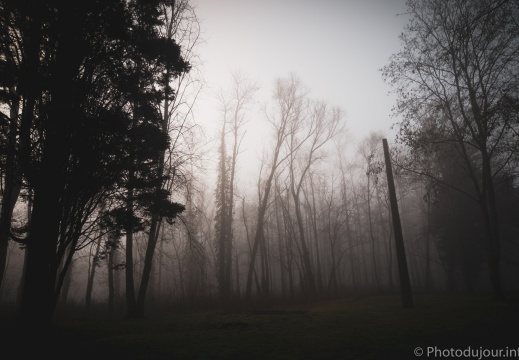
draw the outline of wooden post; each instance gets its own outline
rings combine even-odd
[[[395,188],[394,183],[390,156],[388,146],[387,139],[383,139],[383,144],[384,154],[388,184],[390,202],[395,239],[395,243],[398,266],[401,291],[403,306],[405,308],[412,308],[413,304],[409,274],[407,264],[402,231]]]

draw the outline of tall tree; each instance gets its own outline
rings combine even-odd
[[[2,2],[1,21],[4,35],[11,36],[17,43],[8,49],[18,56],[17,89],[23,100],[20,121],[10,122],[17,125],[17,152],[13,169],[20,169],[20,175],[33,190],[34,199],[30,230],[25,241],[27,245],[27,256],[21,314],[25,321],[39,325],[47,324],[51,321],[59,291],[82,233],[95,229],[98,206],[123,183],[129,163],[128,144],[139,144],[144,165],[162,147],[167,146],[167,138],[158,130],[157,116],[151,111],[158,98],[152,85],[165,68],[181,65],[178,44],[160,39],[155,29],[161,22],[160,1],[53,2],[9,1]],[[2,137],[15,134],[2,126]],[[137,86],[143,83],[144,69],[149,86]],[[135,59],[141,60],[146,69],[137,66]],[[138,107],[128,106],[137,103]]]
[[[231,291],[231,280],[227,275],[227,264],[232,264],[232,254],[227,251],[228,247],[232,247],[232,235],[228,230],[229,228],[228,223],[232,222],[232,217],[228,218],[230,214],[228,210],[231,201],[229,191],[230,186],[229,181],[228,159],[225,140],[225,133],[226,123],[224,118],[220,138],[220,144],[218,154],[218,175],[217,180],[215,205],[216,209],[215,218],[215,240],[216,262],[216,271],[219,295],[223,299],[229,299]]]
[[[219,291],[222,299],[229,299],[231,294],[233,246],[233,227],[236,179],[237,175],[237,162],[244,133],[243,128],[247,121],[247,110],[253,101],[253,97],[258,88],[253,82],[240,72],[233,72],[231,89],[228,94],[220,94],[221,111],[223,116],[222,128],[220,138],[217,187],[216,192],[216,215],[215,229],[217,256],[217,272]],[[231,144],[230,155],[227,155],[226,138],[229,131],[231,138]]]
[[[503,293],[500,267],[501,259],[501,239],[496,203],[496,178],[510,163],[519,151],[517,115],[519,111],[519,29],[517,25],[517,6],[513,0],[494,1],[432,0],[421,1],[411,0],[407,2],[410,21],[401,37],[402,50],[391,57],[389,64],[382,69],[383,77],[393,86],[398,97],[396,111],[403,116],[400,126],[400,140],[413,149],[413,157],[424,158],[445,144],[450,144],[463,160],[463,167],[471,179],[476,194],[475,198],[485,220],[488,266],[494,299],[503,299]],[[442,182],[441,174],[429,172],[416,162],[413,170]]]
[[[0,223],[0,287],[3,280],[9,241],[11,237],[11,223],[13,211],[19,196],[23,180],[19,159],[22,153],[28,155],[29,125],[32,121],[33,110],[40,83],[38,73],[38,49],[41,35],[39,31],[40,18],[35,16],[26,21],[22,20],[20,9],[25,7],[9,2],[1,2],[0,7],[0,73],[0,104],[8,109],[7,113],[0,111],[1,144],[0,149],[0,175],[2,179],[1,192]],[[30,9],[23,10],[38,12],[40,5],[36,5]],[[23,122],[23,131],[19,128]]]
[[[399,273],[401,293],[403,307],[408,308],[413,307],[412,293],[411,288],[407,263],[400,218],[396,193],[393,177],[393,173],[388,145],[386,139],[382,139],[383,143],[388,187],[390,199],[392,220],[393,222],[393,227],[395,234],[395,245],[397,257]]]
[[[158,79],[162,85],[160,107],[162,111],[160,127],[163,135],[168,137],[174,126],[173,121],[173,112],[178,109],[178,103],[177,96],[178,92],[187,82],[183,75],[189,72],[191,67],[184,58],[191,56],[199,34],[196,27],[198,24],[192,8],[188,1],[183,0],[179,1],[171,0],[162,2],[160,7],[161,13],[165,19],[159,28],[158,34],[161,40],[177,44],[176,40],[178,36],[184,43],[185,49],[178,48],[176,53],[171,54],[162,71],[162,76]],[[167,198],[171,192],[168,188],[168,181],[174,182],[176,166],[167,166],[166,159],[167,154],[176,151],[179,136],[186,131],[184,119],[176,128],[177,135],[167,148],[162,149],[158,154],[155,165],[154,176],[156,180],[153,192],[151,215],[145,258],[136,304],[137,316],[144,316],[144,311],[146,294],[151,275],[154,255],[162,223],[163,217],[171,219],[184,210],[184,206],[175,206],[170,209],[170,213],[164,212],[164,206],[168,205]],[[189,26],[186,31],[185,26]]]
[[[289,153],[288,162],[290,187],[298,228],[298,237],[302,254],[302,273],[304,277],[304,290],[309,294],[315,294],[317,289],[315,275],[313,268],[303,216],[301,194],[305,180],[307,180],[313,166],[318,162],[323,160],[324,154],[323,149],[328,142],[341,131],[341,123],[343,119],[343,114],[340,108],[329,109],[328,105],[320,100],[309,104],[308,112],[291,123],[287,146]]]
[[[264,235],[265,217],[268,209],[270,193],[276,173],[279,168],[287,159],[295,148],[287,152],[283,152],[287,140],[290,135],[290,128],[294,122],[298,120],[301,115],[303,104],[306,94],[299,79],[293,74],[285,79],[278,79],[275,84],[274,94],[274,98],[276,102],[277,112],[273,117],[268,116],[268,120],[273,129],[274,142],[268,171],[264,180],[260,174],[259,186],[258,190],[259,200],[256,225],[251,252],[251,257],[247,274],[247,278],[245,294],[245,299],[250,299],[252,292],[252,279],[255,269],[255,262],[259,245],[264,239]]]

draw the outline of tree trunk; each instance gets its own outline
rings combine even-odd
[[[96,249],[95,248],[95,253],[89,264],[89,269],[87,281],[86,293],[85,300],[87,317],[91,316],[90,315],[91,307],[91,302],[93,286],[96,270],[96,263],[99,256],[100,249],[101,245],[101,238],[100,236],[95,245]]]
[[[358,291],[358,280],[357,269],[355,265],[355,244],[351,230],[349,210],[347,206],[346,200],[344,204],[345,206],[345,214],[346,218],[345,220],[346,234],[348,242],[350,249],[350,268],[352,280],[353,289],[354,293]]]
[[[265,231],[262,231],[262,235],[260,243],[260,260],[262,272],[261,273],[261,295],[264,297],[268,297],[270,292],[269,271],[269,263],[267,245],[266,247]]]
[[[402,232],[394,183],[390,157],[387,140],[383,138],[383,145],[389,194],[392,214],[394,233],[395,231],[395,244],[397,256],[401,290],[403,307],[408,308],[413,307],[413,303],[408,270]]]
[[[15,161],[16,149],[19,106],[19,99],[15,91],[14,87],[10,87],[10,92],[14,98],[11,105],[10,112],[9,134],[8,138],[5,175],[4,182],[4,187],[1,200],[0,221],[0,289],[4,278],[4,274],[7,262],[7,256],[13,210],[18,198],[21,188],[22,180],[18,170],[18,166]]]
[[[225,121],[224,121],[221,132],[220,142],[219,165],[219,181],[218,201],[220,206],[218,218],[216,219],[218,227],[216,236],[217,242],[217,274],[218,288],[220,299],[226,301],[229,299],[229,283],[227,277],[227,251],[228,247],[227,243],[230,241],[228,231],[230,228],[228,225],[228,216],[229,214],[227,209],[229,200],[227,197],[227,169],[226,164],[227,158],[225,140]]]
[[[234,252],[235,274],[235,295],[236,299],[240,299],[241,294],[240,285],[240,279],[239,260],[239,255],[237,250],[236,248]]]
[[[127,190],[127,201],[126,208],[129,219],[126,225],[126,238],[125,261],[125,279],[127,314],[127,318],[134,318],[138,316],[136,299],[135,294],[133,247],[134,243],[133,238],[133,225],[131,220],[133,217],[133,189],[130,185]],[[133,171],[130,171],[129,178],[133,179]]]
[[[153,214],[152,217],[151,226],[149,234],[148,239],[142,272],[141,280],[138,294],[137,303],[137,317],[143,317],[145,309],[145,300],[148,287],[151,275],[154,255],[157,242],[160,224],[158,214]]]
[[[269,178],[266,183],[262,201],[260,203],[258,211],[258,216],[257,225],[252,248],[247,276],[247,280],[245,294],[245,299],[250,300],[251,296],[252,288],[252,278],[255,266],[255,260],[259,246],[263,238],[264,226],[264,221],[266,209],[268,205],[268,197],[270,192],[271,184],[272,180],[274,176],[274,171],[273,169]]]
[[[303,275],[305,278],[305,290],[308,295],[315,295],[317,292],[314,273],[312,268],[312,264],[310,256],[305,237],[304,225],[300,205],[299,198],[299,194],[293,190],[292,195],[294,200],[294,204],[297,223],[299,231],[299,241],[301,245],[302,253],[302,261]]]
[[[165,226],[161,226],[160,233],[159,254],[158,268],[157,285],[156,284],[158,296],[159,301],[162,301],[163,291],[163,281],[162,276],[163,270],[164,248],[164,230]]]
[[[279,211],[281,196],[278,183],[276,179],[275,190],[276,194],[275,201],[275,212],[277,233],[277,237],[279,258],[280,276],[281,288],[281,292],[283,300],[286,299],[286,293],[287,293],[286,289],[285,268],[286,267],[284,258],[285,256],[283,251],[282,240],[283,239],[282,232],[281,221]]]
[[[22,316],[26,321],[39,324],[50,324],[52,316],[52,302],[54,291],[57,266],[55,259],[61,213],[60,202],[61,194],[64,188],[64,181],[65,176],[63,172],[65,168],[63,154],[67,153],[60,144],[60,136],[53,131],[46,138],[47,146],[45,147],[42,164],[40,171],[40,182],[34,189],[35,194],[34,201],[33,215],[31,223],[31,228],[27,243],[27,257],[24,288],[22,303]]]
[[[63,285],[60,297],[60,301],[64,306],[67,302],[68,295],[70,290],[70,288],[72,281],[72,274],[74,266],[74,261],[72,261],[66,274]]]
[[[311,192],[312,200],[312,204],[310,212],[311,212],[312,228],[313,232],[314,242],[316,257],[316,274],[318,290],[322,292],[324,288],[322,276],[322,269],[320,256],[319,245],[319,237],[317,227],[317,212],[315,199],[315,195],[312,176],[310,179]],[[308,204],[308,205],[310,209],[310,204]]]
[[[28,236],[26,273],[21,310],[22,320],[35,325],[50,325],[54,310],[56,276],[59,264],[56,254],[62,208],[60,200],[64,190],[68,163],[71,146],[71,137],[77,115],[74,108],[74,80],[79,68],[81,57],[78,47],[81,46],[80,33],[82,20],[74,8],[75,4],[66,2],[57,7],[57,31],[61,36],[56,52],[54,72],[50,86],[51,105],[37,181],[34,186],[34,205],[30,232]]]
[[[115,291],[114,270],[114,266],[116,257],[114,252],[118,251],[114,245],[110,250],[107,259],[108,284],[108,306],[109,316],[113,316],[115,312]]]

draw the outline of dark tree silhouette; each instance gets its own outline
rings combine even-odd
[[[403,115],[403,119],[400,123],[400,140],[412,149],[416,157],[426,157],[444,144],[450,144],[460,155],[463,160],[463,166],[471,180],[484,220],[487,243],[488,266],[494,298],[502,299],[504,295],[501,282],[501,236],[496,201],[495,178],[516,159],[519,147],[517,136],[519,130],[515,119],[519,111],[518,95],[519,43],[519,28],[517,24],[517,7],[514,1],[488,1],[467,2],[453,0],[427,1],[411,1],[407,2],[410,21],[401,37],[402,50],[392,56],[389,64],[382,69],[384,78],[393,85],[398,98],[396,113]],[[441,182],[441,174],[428,172],[416,163],[415,170]]]
[[[50,324],[56,301],[74,251],[80,246],[78,242],[85,232],[91,233],[101,204],[116,194],[119,186],[128,182],[128,171],[138,172],[132,187],[155,189],[156,178],[150,172],[157,163],[158,153],[167,147],[169,137],[160,130],[161,115],[157,110],[161,97],[157,85],[164,72],[185,71],[189,65],[181,59],[179,47],[173,40],[160,37],[157,28],[161,21],[161,1],[114,1],[56,2],[8,1],[2,2],[1,14],[3,53],[8,54],[1,66],[15,65],[11,74],[18,82],[10,81],[9,95],[16,84],[16,91],[24,102],[20,117],[15,114],[8,119],[9,127],[2,127],[2,136],[11,137],[18,133],[17,153],[12,157],[12,150],[2,149],[2,159],[11,161],[9,168],[20,172],[11,178],[22,177],[34,191],[34,202],[31,222],[26,240],[27,256],[21,311],[23,320],[37,325]],[[160,212],[168,219],[173,219],[183,206],[169,201],[167,192],[141,192],[136,197],[146,213]],[[9,227],[9,207],[4,206],[2,221],[4,235]],[[16,113],[16,99],[10,95],[9,108]],[[12,200],[16,190],[11,184]],[[80,240],[89,241],[87,235]]]

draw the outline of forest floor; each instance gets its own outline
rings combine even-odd
[[[23,331],[16,334],[2,334],[2,355],[12,348],[12,358],[25,359],[16,354],[25,351],[36,354],[30,358],[71,359],[256,359],[390,359],[519,358],[519,338],[517,329],[519,322],[519,297],[510,297],[504,302],[495,302],[487,297],[437,296],[415,296],[413,309],[402,309],[400,296],[375,296],[342,301],[323,302],[310,305],[231,312],[203,312],[174,315],[142,320],[58,320],[52,329],[41,337],[43,347],[36,347],[36,342],[24,337]],[[501,357],[484,356],[489,355],[501,348]],[[0,330],[8,332],[7,323],[2,323]],[[15,346],[15,335],[21,345]]]

